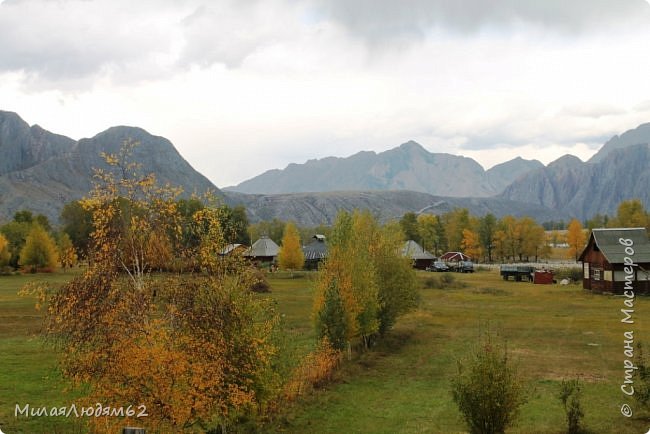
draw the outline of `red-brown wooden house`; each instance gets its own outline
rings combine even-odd
[[[583,288],[598,292],[608,292],[621,294],[625,291],[626,277],[632,275],[631,285],[635,293],[650,293],[650,244],[645,228],[607,228],[605,229],[593,229],[587,244],[579,258],[583,265]],[[626,264],[626,257],[628,262],[633,262],[632,267]]]

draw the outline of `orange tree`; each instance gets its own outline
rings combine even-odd
[[[91,430],[98,432],[113,432],[128,424],[137,424],[157,432],[200,431],[225,427],[259,412],[280,388],[279,379],[272,367],[278,350],[278,317],[268,298],[259,298],[246,289],[248,276],[239,260],[223,258],[219,255],[226,243],[219,208],[207,207],[193,214],[188,228],[183,228],[175,199],[179,191],[156,187],[154,176],[141,176],[137,165],[129,162],[129,147],[125,147],[118,155],[104,155],[110,169],[97,172],[98,184],[82,205],[93,214],[93,229],[89,252],[90,265],[85,272],[62,287],[48,298],[45,330],[51,341],[60,347],[62,373],[86,391],[85,402],[115,407],[145,406],[148,417],[138,418],[138,413],[125,418],[103,416],[90,418]],[[166,251],[193,264],[191,273],[151,274],[160,266],[156,252]],[[192,232],[199,241],[193,248],[181,249],[184,229]]]

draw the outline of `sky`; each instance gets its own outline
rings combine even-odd
[[[114,125],[134,125],[171,140],[187,161],[219,187],[234,185],[270,169],[330,156],[346,157],[363,150],[385,151],[413,139],[432,152],[444,152],[475,158],[485,169],[518,156],[548,163],[569,152],[586,161],[608,138],[650,121],[650,4],[644,0],[227,0],[0,0],[0,110],[16,111],[27,122],[76,139],[90,137]]]

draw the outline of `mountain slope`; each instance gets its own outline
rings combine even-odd
[[[26,169],[56,156],[61,155],[73,148],[75,144],[74,140],[48,132],[37,125],[31,127],[14,112],[0,111],[0,156],[0,176],[13,171]]]
[[[183,188],[186,195],[193,193],[203,193],[210,189],[220,195],[220,191],[206,178],[191,167],[182,157],[167,139],[152,135],[139,128],[127,127],[112,127],[94,137],[75,142],[62,136],[58,136],[36,127],[31,127],[31,131],[39,132],[41,137],[49,138],[42,143],[50,144],[36,149],[44,149],[50,152],[32,153],[41,156],[42,161],[31,165],[35,160],[23,159],[23,165],[29,167],[10,171],[0,176],[0,221],[8,219],[18,210],[27,209],[44,214],[56,222],[64,203],[81,198],[91,190],[94,168],[108,169],[100,153],[117,153],[126,140],[133,140],[139,143],[133,151],[133,160],[139,162],[143,174],[154,173],[161,185],[168,184]],[[6,137],[24,138],[25,127],[19,122],[15,122],[6,128]],[[7,148],[12,149],[18,148],[25,149],[23,142],[18,143],[7,141]],[[65,149],[71,142],[72,146],[65,152],[61,152],[61,148]],[[51,154],[50,158],[42,157]]]
[[[622,201],[639,197],[646,207],[650,205],[650,145],[643,144],[610,151],[601,161],[591,164],[582,162],[575,157],[565,156],[552,163],[547,167],[530,173],[508,187],[504,191],[499,197],[506,199],[534,204],[565,212],[580,219],[589,218],[597,213],[615,214],[618,204]]]
[[[599,150],[588,162],[591,163],[595,163],[602,162],[608,154],[613,151],[641,144],[646,144],[650,143],[650,123],[645,123],[632,130],[629,130],[619,136],[619,134],[613,137],[602,146]]]
[[[368,209],[382,221],[401,218],[406,211],[441,214],[457,208],[467,208],[472,214],[481,216],[490,213],[500,217],[508,214],[518,216],[535,216],[540,222],[567,218],[566,214],[537,205],[515,202],[499,198],[458,198],[435,196],[425,193],[409,191],[377,191],[331,192],[258,195],[253,195],[224,191],[227,201],[234,205],[240,204],[246,206],[251,222],[276,218],[283,220],[293,220],[301,226],[316,226],[320,224],[332,224],[339,210]]]
[[[531,162],[518,158],[486,172],[477,162],[470,158],[441,153],[430,153],[416,142],[410,141],[398,147],[378,154],[374,152],[360,152],[346,158],[330,157],[318,160],[310,160],[303,164],[290,164],[283,170],[271,170],[226,190],[245,193],[262,194],[339,191],[382,190],[410,190],[445,196],[462,197],[476,196],[483,197],[495,195],[522,174],[542,165],[536,161]]]

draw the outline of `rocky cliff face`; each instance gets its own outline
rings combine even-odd
[[[16,114],[12,112],[0,111],[0,156],[0,176],[14,171],[26,169],[45,161],[53,157],[61,155],[71,150],[75,146],[75,141],[69,138],[51,133],[36,125],[31,127]]]
[[[587,162],[591,163],[598,163],[603,161],[610,152],[617,150],[624,149],[631,146],[650,143],[650,123],[645,123],[632,130],[629,130],[619,136],[617,135],[613,137],[603,145],[599,151]]]
[[[486,171],[474,159],[442,153],[430,153],[416,142],[410,141],[396,148],[377,154],[373,152],[361,152],[346,158],[330,157],[318,160],[310,160],[303,164],[291,164],[283,170],[272,170],[228,189],[232,191],[255,194],[266,194],[338,191],[383,190],[407,190],[454,197],[483,197],[495,195],[521,175],[543,165],[536,161],[529,161],[518,158]]]
[[[594,163],[583,163],[575,157],[565,156],[543,168],[530,173],[508,187],[499,197],[506,199],[539,205],[567,213],[580,219],[589,218],[597,213],[615,214],[619,203],[624,200],[639,198],[647,208],[650,204],[650,148],[647,143],[611,151],[601,161]]]
[[[160,184],[168,184],[182,188],[186,194],[201,193],[211,190],[220,195],[220,191],[206,178],[191,167],[167,139],[152,135],[139,128],[127,127],[113,127],[89,139],[83,139],[78,142],[48,132],[36,126],[30,128],[15,114],[5,117],[5,123],[0,123],[1,153],[7,152],[8,158],[0,160],[5,171],[0,177],[0,221],[9,219],[18,210],[25,209],[44,214],[54,221],[58,220],[60,212],[65,203],[82,198],[92,187],[94,169],[107,168],[101,153],[117,154],[126,139],[140,143],[134,148],[133,159],[142,165],[141,170],[144,174],[154,173]]]

